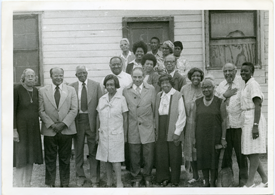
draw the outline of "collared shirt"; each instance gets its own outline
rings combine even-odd
[[[169,73],[173,78],[176,71],[175,69],[173,72]]]
[[[188,61],[184,56],[180,55],[178,59],[176,61],[177,63],[176,68],[178,71],[182,76],[186,76],[189,70],[190,70],[190,66]]]
[[[84,112],[81,110],[81,95],[83,86],[83,82],[78,81],[78,103],[79,107],[78,105],[79,111],[79,113],[88,113],[88,110]],[[88,83],[87,78],[85,82],[84,82],[86,87],[87,95],[88,93],[88,86],[87,88]]]
[[[143,88],[143,83],[139,86],[140,90],[140,94]],[[133,89],[136,91],[137,91],[137,87],[134,83],[133,85]]]
[[[141,67],[142,69],[142,67],[141,63],[138,63],[134,60],[130,62],[131,63],[129,64],[134,63],[133,68],[133,69],[137,67]]]
[[[156,54],[153,54],[152,51],[147,52],[147,53],[152,54],[158,59],[159,58],[163,58],[163,55],[161,50],[158,50]]]
[[[178,117],[177,121],[175,125],[176,127],[175,134],[180,135],[183,130],[185,124],[186,118],[185,108],[184,105],[182,97],[179,99],[178,106]],[[172,95],[177,91],[173,88],[166,94],[164,91],[162,94],[160,103],[159,108],[159,115],[167,115],[169,114],[169,110],[171,95]]]
[[[226,108],[228,115],[228,124],[227,128],[240,128],[242,127],[241,114],[242,113],[241,106],[241,92],[244,86],[244,81],[238,76],[237,75],[232,83],[232,89],[237,88],[238,90],[236,95],[231,96],[229,100],[229,104],[226,107]],[[227,90],[229,86],[229,85],[225,79],[224,81],[222,81],[216,89],[216,95],[221,98],[224,99],[226,98],[223,95]]]
[[[128,54],[125,58],[124,56],[121,52],[120,57],[122,58],[123,62],[123,71],[126,71],[126,66],[128,65],[128,61],[131,61],[135,59],[135,56],[130,50]]]
[[[122,92],[124,88],[132,83],[132,79],[131,75],[123,71],[118,75],[114,75],[118,78],[120,86],[120,87],[121,88],[117,89],[117,93],[118,91],[121,96],[122,94]],[[101,83],[102,92],[105,94],[106,92],[107,94],[107,91],[104,86],[103,83],[105,78],[104,77]]]
[[[53,95],[54,96],[56,89],[56,85],[52,83]],[[59,88],[60,94],[61,94],[63,86],[63,83],[62,83],[58,86]]]
[[[160,71],[158,72],[164,71],[165,69],[164,63],[163,54],[161,50],[157,50],[159,51],[155,54],[152,53],[152,51],[147,52],[147,53],[152,54],[156,57],[157,63],[155,67],[156,68]]]

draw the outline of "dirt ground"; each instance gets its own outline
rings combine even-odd
[[[32,187],[47,187],[45,184],[45,164],[41,164],[43,165],[34,165],[32,179]],[[192,173],[188,173],[188,172],[182,169],[184,168],[182,165],[181,177],[180,184],[179,182],[179,187],[202,187],[203,185],[203,177],[201,171],[199,172],[200,176],[201,179],[197,182],[191,185],[186,182],[192,178]],[[122,169],[122,181],[124,185],[124,187],[129,188],[131,188],[131,176],[129,172],[123,168]],[[70,183],[69,187],[77,187],[76,185],[75,168],[75,160],[71,158],[71,162],[70,169],[71,167],[70,178]],[[232,187],[238,187],[238,166],[236,160],[236,158],[233,154],[233,160],[234,182],[234,186]],[[106,175],[105,164],[101,162],[101,169],[100,186],[102,186],[106,185]],[[261,157],[261,161],[266,172],[267,174],[267,155],[262,155]],[[153,187],[162,187],[156,183],[155,180],[155,169],[153,169],[152,175],[152,179]],[[58,166],[57,164],[56,188],[60,186],[60,184]],[[87,160],[85,157],[84,169],[87,174],[89,173],[88,168],[89,170],[89,165]],[[256,173],[255,179],[255,183],[258,184],[262,181],[258,173]],[[89,180],[90,179],[87,179],[83,187],[90,187],[92,186]],[[15,181],[13,181],[13,184],[15,188],[16,186]],[[13,170],[15,174],[15,167]]]

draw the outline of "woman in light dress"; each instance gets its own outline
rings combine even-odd
[[[117,94],[117,89],[120,88],[118,80],[116,76],[112,75],[107,75],[104,80],[104,85],[108,92],[99,99],[99,103],[97,109],[98,112],[99,126],[100,127],[97,133],[97,137],[99,138],[98,148],[97,150],[96,159],[101,161],[106,162],[107,178],[107,187],[111,187],[113,182],[112,175],[113,169],[115,170],[116,178],[117,179],[116,186],[119,187],[124,187],[121,178],[121,164],[124,160],[124,142],[126,142],[127,136],[126,128],[127,124],[127,112],[128,110],[126,101],[124,97],[118,93]]]
[[[189,73],[190,66],[188,61],[183,55],[183,51],[182,53],[183,47],[182,42],[178,41],[175,41],[174,44],[174,56],[176,57],[177,63],[176,68],[179,72],[180,74],[186,78],[188,71]]]
[[[122,38],[120,42],[120,48],[122,52],[120,55],[121,58],[123,62],[122,70],[125,72],[126,71],[126,67],[128,63],[135,59],[135,55],[130,50],[130,44],[128,39],[126,38]]]
[[[259,155],[266,152],[266,121],[261,111],[262,102],[264,97],[259,84],[257,82],[253,77],[254,71],[254,66],[251,62],[246,62],[242,64],[241,71],[241,77],[245,82],[245,86],[241,94],[241,107],[243,111],[242,114],[244,123],[242,129],[242,154],[247,155],[250,162],[249,169],[249,173],[247,182],[244,188],[250,188],[255,187],[254,178],[257,171],[261,175],[262,181],[257,187],[268,187],[268,179],[260,160]]]

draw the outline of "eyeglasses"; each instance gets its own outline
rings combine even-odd
[[[171,64],[175,63],[175,61],[164,61],[164,64]]]

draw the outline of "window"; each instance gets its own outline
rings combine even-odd
[[[206,51],[208,48],[208,69],[221,69],[225,63],[229,62],[234,64],[239,68],[243,62],[248,61],[254,64],[258,64],[257,31],[257,11],[236,11],[224,10],[222,11],[209,11],[208,16],[208,21],[209,25],[208,34],[206,37],[208,41]]]
[[[14,83],[20,83],[20,78],[22,73],[24,69],[29,68],[33,69],[38,77],[38,85],[42,84],[41,83],[40,72],[39,43],[39,35],[38,18],[38,14],[31,14],[27,15],[14,15],[13,18],[13,59],[14,79]]]

